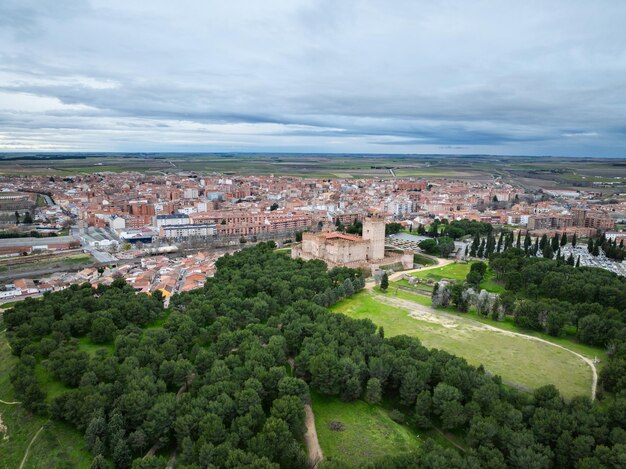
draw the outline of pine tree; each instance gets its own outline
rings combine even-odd
[[[375,378],[370,378],[367,383],[365,395],[364,400],[370,404],[376,404],[380,403],[382,396],[382,387],[379,379]]]

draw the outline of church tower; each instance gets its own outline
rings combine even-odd
[[[369,241],[368,252],[368,260],[373,261],[384,259],[385,247],[385,221],[384,217],[378,214],[375,214],[364,218],[363,225],[362,238],[367,241]]]

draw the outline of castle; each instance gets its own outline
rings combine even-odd
[[[407,251],[401,255],[395,254],[385,255],[385,218],[376,214],[371,216],[364,218],[362,236],[348,234],[340,232],[303,233],[301,245],[292,247],[291,258],[301,258],[306,260],[315,259],[323,260],[331,267],[339,266],[358,267],[372,266],[376,267],[383,264],[391,264],[397,262],[402,262],[404,268],[411,268],[413,264],[413,251]]]

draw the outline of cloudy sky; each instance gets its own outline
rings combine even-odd
[[[257,151],[521,154],[525,155],[626,156],[626,2],[618,0],[469,1],[465,0],[226,0],[0,0],[0,151]]]

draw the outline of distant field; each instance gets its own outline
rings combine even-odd
[[[464,358],[474,365],[483,364],[489,372],[500,375],[505,382],[529,390],[548,384],[555,384],[565,396],[569,398],[579,395],[589,395],[591,387],[591,370],[583,361],[565,350],[527,338],[508,335],[504,332],[487,329],[478,322],[464,317],[455,317],[439,313],[435,310],[427,309],[432,313],[420,315],[418,320],[410,316],[408,311],[377,301],[369,292],[362,292],[336,304],[331,310],[338,313],[342,313],[356,319],[369,319],[377,325],[384,327],[386,336],[403,335],[417,336],[425,346],[444,350]],[[398,298],[412,301],[412,298],[399,296]],[[426,301],[421,301],[422,308]],[[391,293],[386,294],[393,299]]]
[[[0,402],[0,417],[3,423],[7,428],[7,434],[0,436],[0,469],[15,469],[19,467],[28,445],[39,429],[44,427],[31,447],[24,468],[35,469],[88,468],[93,458],[86,447],[83,436],[68,425],[31,414],[20,405],[9,405]],[[4,332],[0,336],[0,400],[7,402],[14,402],[15,398],[9,378],[10,370],[18,360],[10,352]],[[5,328],[0,324],[0,330]]]
[[[246,175],[266,175],[329,178],[367,178],[372,177],[393,178],[392,170],[396,177],[417,177],[432,178],[447,177],[474,180],[492,180],[493,176],[498,176],[509,182],[523,181],[525,185],[537,188],[543,187],[590,188],[593,182],[620,182],[616,187],[598,189],[604,192],[618,191],[624,188],[626,183],[626,168],[621,161],[613,159],[586,159],[547,157],[538,158],[530,157],[465,156],[455,155],[393,155],[257,153],[253,154],[233,153],[183,154],[154,153],[150,154],[91,154],[84,157],[74,154],[45,155],[9,154],[0,154],[0,175],[55,175],[88,174],[96,172],[106,172],[137,171],[163,174],[184,171]]]
[[[312,405],[315,416],[316,426],[318,437],[325,459],[340,461],[347,464],[351,467],[360,467],[369,462],[388,455],[395,455],[417,450],[421,443],[419,437],[412,430],[393,421],[389,416],[387,410],[380,406],[370,405],[361,400],[348,403],[344,402],[337,398],[326,397],[313,393],[312,398]],[[331,422],[341,422],[344,427],[343,431],[332,431],[329,426]]]

